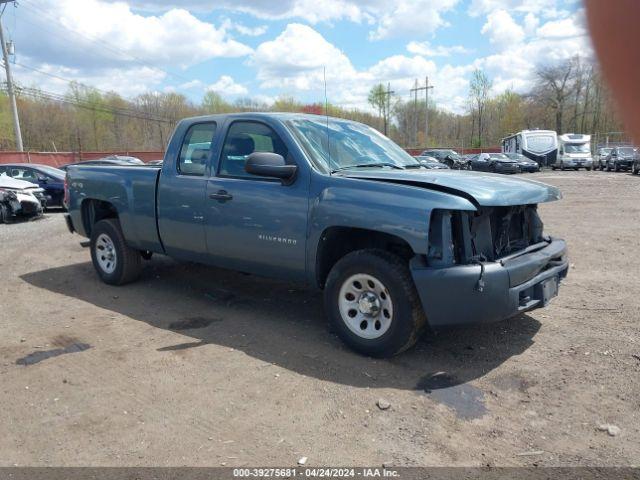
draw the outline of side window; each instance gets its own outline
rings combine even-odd
[[[254,152],[267,152],[281,154],[286,160],[288,155],[288,151],[284,143],[280,138],[271,128],[264,124],[256,122],[239,121],[232,124],[228,131],[222,151],[219,174],[222,176],[245,177],[258,178],[245,172],[244,167],[246,161],[249,155]]]
[[[192,125],[185,136],[181,149],[177,167],[178,172],[183,175],[187,175],[204,176],[206,165],[217,126],[215,123],[204,123]]]
[[[10,174],[12,177],[21,180],[32,182],[37,181],[37,177],[34,172],[30,169],[20,168],[13,168]]]

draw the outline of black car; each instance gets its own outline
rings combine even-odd
[[[440,162],[446,165],[452,169],[460,169],[464,170],[468,169],[469,165],[467,161],[461,157],[458,153],[453,150],[449,149],[430,149],[422,152],[419,156],[428,156],[433,157]]]
[[[480,153],[471,158],[471,166],[472,170],[484,171],[488,172],[509,174],[520,173],[521,169],[518,161],[511,159],[502,153]]]
[[[59,169],[47,165],[24,163],[0,164],[0,175],[4,174],[15,179],[29,182],[40,186],[44,191],[47,207],[63,207],[64,191],[64,184],[65,172]]]
[[[443,163],[439,162],[436,158],[429,156],[419,156],[415,157],[420,163],[424,167],[430,169],[449,169],[449,167]]]
[[[613,148],[606,158],[606,168],[608,172],[613,170],[617,172],[621,170],[632,170],[632,167],[637,154],[637,149],[630,146],[620,146]]]
[[[540,167],[538,163],[528,158],[521,154],[517,153],[504,153],[508,158],[515,161],[519,164],[521,173],[522,172],[534,173],[539,171]]]
[[[144,165],[144,162],[138,158],[129,156],[112,155],[98,159],[83,161],[65,165],[59,168],[66,171],[69,166],[74,166],[79,165],[83,166],[94,165],[110,165],[123,166],[140,165]]]

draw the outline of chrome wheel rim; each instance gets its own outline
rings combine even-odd
[[[361,338],[369,340],[379,338],[387,332],[393,320],[393,303],[387,287],[378,279],[368,274],[356,274],[349,277],[343,284],[339,293],[339,310],[342,319],[348,329]]]
[[[100,234],[96,240],[95,251],[97,261],[100,267],[105,273],[110,274],[114,272],[116,267],[117,257],[115,247],[110,237],[105,234]]]

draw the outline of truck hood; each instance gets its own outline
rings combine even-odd
[[[418,187],[455,194],[466,198],[480,206],[505,206],[535,204],[557,200],[563,197],[558,188],[539,182],[531,180],[481,172],[445,170],[385,170],[379,169],[374,171],[342,171],[340,175],[350,178],[374,181],[381,181]]]

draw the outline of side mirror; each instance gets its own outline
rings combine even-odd
[[[277,178],[281,179],[284,184],[291,184],[297,171],[297,166],[293,165],[287,165],[283,157],[279,154],[267,152],[255,152],[250,154],[245,163],[245,171],[250,174],[258,176]]]

